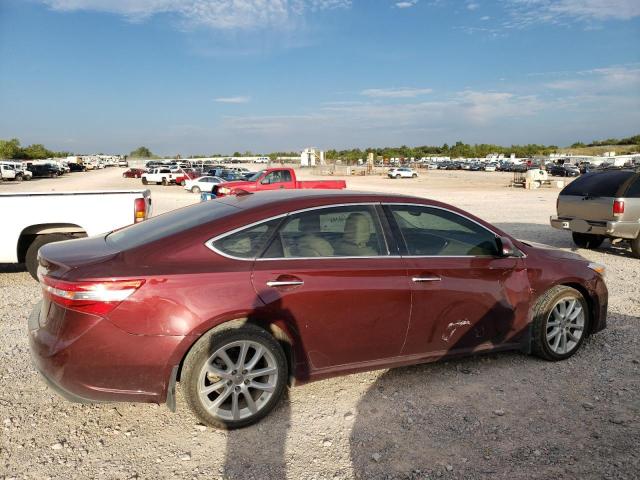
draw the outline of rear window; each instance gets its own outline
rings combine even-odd
[[[621,171],[616,171],[600,172],[588,173],[578,178],[563,189],[560,195],[587,196],[615,197],[621,185],[629,179],[635,173],[628,171]]]
[[[121,250],[126,250],[156,241],[202,224],[223,218],[239,211],[238,209],[219,201],[209,201],[169,212],[111,233],[106,238],[107,242]]]
[[[625,197],[632,198],[640,198],[640,177],[638,177],[630,187],[625,194]]]

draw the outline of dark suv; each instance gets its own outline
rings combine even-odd
[[[576,245],[582,248],[598,248],[606,238],[629,241],[635,255],[640,257],[640,168],[615,168],[585,174],[571,183],[561,191],[557,203],[557,216],[551,217],[551,225],[555,228],[571,231]]]

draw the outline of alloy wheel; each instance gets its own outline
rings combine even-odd
[[[556,354],[564,355],[570,352],[577,347],[584,333],[585,323],[585,313],[582,305],[580,301],[573,297],[565,297],[558,301],[551,311],[547,320],[546,327],[546,337],[549,348]]]
[[[272,352],[260,343],[246,340],[230,342],[217,350],[205,362],[200,372],[198,382],[198,392],[199,398],[205,408],[213,415],[224,420],[244,420],[259,412],[268,402],[276,389],[278,381],[278,370],[276,360]]]

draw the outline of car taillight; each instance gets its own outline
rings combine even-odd
[[[613,215],[620,215],[624,214],[625,208],[625,204],[623,200],[615,200],[613,206]]]
[[[44,294],[48,296],[52,301],[68,309],[99,315],[104,315],[110,312],[144,284],[144,280],[135,279],[104,281],[98,281],[94,282],[88,281],[71,282],[59,280],[46,276],[42,276],[41,280]]]
[[[138,198],[134,200],[134,223],[138,223],[144,221],[146,218],[146,202],[144,198]]]

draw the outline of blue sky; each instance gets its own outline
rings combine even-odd
[[[161,154],[293,150],[309,146],[325,148],[435,144],[465,142],[564,144],[640,133],[640,1],[636,0],[270,0],[0,0],[0,138],[19,137],[24,144],[35,142],[80,153],[102,152],[125,153],[142,144]]]

